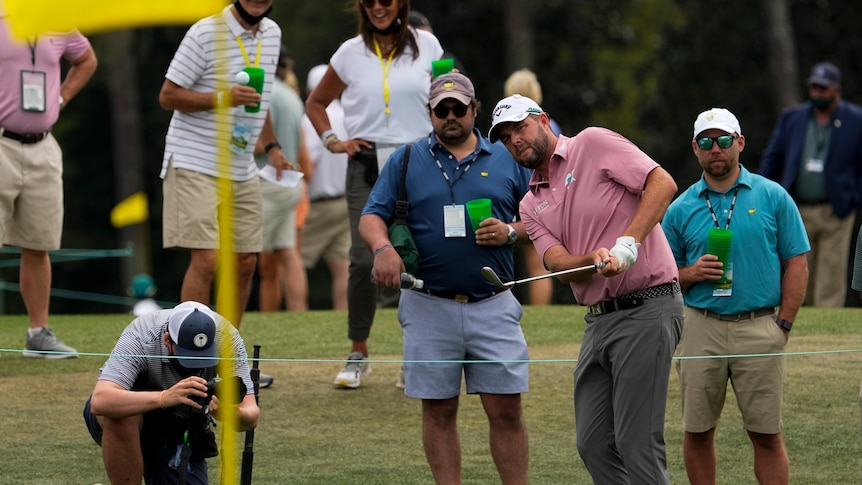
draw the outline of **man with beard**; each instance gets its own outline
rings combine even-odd
[[[809,245],[800,213],[788,193],[777,183],[750,172],[739,163],[739,155],[746,145],[738,119],[727,109],[713,108],[700,114],[695,122],[692,149],[703,170],[702,179],[688,188],[669,207],[662,223],[679,269],[680,283],[684,291],[686,325],[679,346],[680,360],[676,365],[680,380],[684,433],[684,460],[690,483],[697,485],[716,483],[715,430],[724,404],[728,379],[732,383],[744,425],[754,449],[754,471],[759,483],[787,484],[789,473],[788,459],[781,433],[784,376],[784,356],[763,357],[763,354],[783,353],[794,320],[804,297],[808,274],[806,255]],[[729,258],[724,265],[717,256],[716,231],[729,237]],[[684,358],[694,356],[753,355],[757,357]]]
[[[499,101],[492,115],[491,141],[501,140],[519,165],[534,169],[529,190],[519,205],[525,228],[546,268],[553,272],[601,263],[605,264],[600,270],[577,272],[559,278],[569,284],[577,301],[589,307],[583,340],[574,375],[574,396],[578,451],[596,484],[647,483],[669,483],[663,432],[671,360],[682,329],[682,302],[676,265],[659,222],[678,187],[669,174],[628,140],[609,130],[590,126],[574,137],[554,136],[548,114],[530,98],[514,95]]]
[[[106,472],[111,484],[140,484],[143,477],[147,485],[184,483],[202,485],[208,484],[206,458],[217,455],[215,439],[210,428],[210,416],[223,420],[220,407],[234,407],[240,430],[256,428],[259,415],[244,344],[239,332],[225,319],[201,303],[189,301],[172,308],[149,313],[133,320],[120,336],[111,355],[102,367],[94,391],[84,406],[83,417],[92,437],[101,447]],[[212,396],[208,403],[208,384],[215,376],[218,353],[223,344],[230,351],[231,376],[236,383],[238,397],[220,402],[226,395]]]
[[[805,304],[820,307],[843,307],[847,298],[848,262],[856,212],[862,203],[862,106],[841,100],[841,72],[836,66],[828,62],[820,62],[813,66],[807,81],[809,101],[786,109],[781,115],[762,158],[759,171],[764,176],[780,183],[790,193],[800,210],[811,246],[808,256],[808,265],[811,272]]]
[[[528,189],[529,172],[514,164],[502,146],[490,143],[473,127],[479,108],[472,82],[461,73],[451,73],[437,77],[431,84],[429,102],[433,131],[423,139],[396,150],[385,165],[369,197],[359,223],[359,233],[374,255],[373,278],[377,285],[398,289],[405,265],[389,240],[387,226],[393,222],[400,185],[404,184],[409,205],[407,220],[421,258],[416,276],[424,282],[422,289],[402,289],[398,314],[403,332],[405,395],[422,400],[424,449],[436,483],[461,483],[460,446],[456,419],[463,371],[467,394],[479,394],[489,422],[490,450],[503,484],[527,484],[528,442],[521,406],[521,393],[528,391],[528,350],[520,324],[521,306],[510,290],[491,284],[482,276],[482,266],[489,266],[504,279],[514,278],[513,243],[528,242],[522,224],[516,221],[518,202]],[[466,215],[465,202],[478,198],[490,198],[493,212],[474,233]],[[402,181],[402,168],[406,162],[408,169]],[[483,361],[473,365],[464,361]]]

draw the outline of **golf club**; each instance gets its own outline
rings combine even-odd
[[[546,278],[559,276],[565,274],[574,273],[591,270],[598,270],[604,267],[605,263],[603,261],[596,264],[575,268],[574,268],[523,279],[504,283],[502,281],[493,269],[487,266],[483,267],[481,271],[486,280],[500,287],[511,287],[515,285]]]

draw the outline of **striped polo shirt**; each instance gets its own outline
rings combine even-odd
[[[189,112],[174,110],[165,140],[165,150],[160,178],[164,178],[171,158],[174,168],[182,168],[212,176],[221,175],[217,163],[220,149],[227,150],[227,143],[233,133],[235,126],[244,125],[252,127],[246,151],[239,155],[230,150],[230,166],[226,176],[234,181],[246,181],[258,175],[254,160],[253,151],[269,108],[270,96],[280,49],[281,28],[269,18],[262,19],[256,35],[240,26],[229,5],[219,14],[200,20],[189,29],[176,52],[165,77],[181,87],[198,92],[213,93],[220,89],[229,90],[237,73],[247,66],[246,52],[250,66],[254,66],[258,51],[260,52],[259,66],[265,70],[265,80],[260,109],[258,113],[246,113],[243,106],[230,108],[227,122],[218,123],[216,110]],[[220,140],[225,147],[218,146]]]
[[[163,341],[172,309],[165,309],[146,314],[133,320],[125,329],[119,338],[110,356],[101,369],[99,379],[111,381],[128,390],[163,390],[171,387],[184,378],[171,365],[168,349]],[[254,392],[244,343],[239,333],[227,320],[219,318],[215,344],[219,347],[226,335],[230,340],[230,358],[237,358],[233,362],[233,375],[241,377],[246,384],[248,395]]]

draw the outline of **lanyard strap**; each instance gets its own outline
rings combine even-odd
[[[731,220],[735,204],[736,203],[739,190],[739,186],[737,183],[732,199],[728,213],[725,229],[729,229],[729,227]],[[716,228],[720,228],[718,220],[712,205],[707,190],[704,195],[705,195],[707,205]]]
[[[242,41],[240,36],[237,36],[236,39],[244,59],[247,67],[252,67],[250,59]],[[253,67],[259,67],[259,64],[261,55],[262,41],[262,37],[258,39],[255,59]]]
[[[390,90],[388,78],[388,71],[396,49],[393,47],[389,54],[388,59],[384,62],[382,54],[378,40],[377,40],[375,36],[374,41],[375,50],[381,65],[383,72],[383,82],[382,86],[385,109],[385,115],[390,115],[389,101],[390,99]]]
[[[437,166],[450,189],[450,195],[452,200],[452,204],[455,205],[455,197],[453,188],[456,182],[462,178],[471,167],[473,162],[477,159],[479,153],[477,148],[470,160],[466,162],[463,169],[454,180],[450,180],[450,178],[432,147],[432,141],[430,135],[428,140],[429,146],[429,151],[434,158]],[[456,166],[461,164],[459,164],[456,159]]]

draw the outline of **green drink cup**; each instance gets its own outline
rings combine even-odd
[[[258,93],[262,95],[264,83],[264,78],[265,72],[263,68],[253,67],[245,67],[242,72],[247,73],[249,79],[246,85],[254,88]],[[248,113],[256,113],[260,111],[260,102],[255,106],[245,106],[245,111]]]
[[[432,62],[432,68],[433,78],[436,78],[441,75],[450,72],[454,69],[454,59],[450,58],[434,60]]]
[[[479,199],[475,199],[467,202],[466,205],[467,212],[474,232],[479,228],[480,222],[491,216],[492,211],[491,208],[491,199],[485,198],[481,198]]]
[[[707,253],[718,257],[719,262],[723,263],[722,269],[725,273],[720,280],[715,283],[722,284],[727,282],[726,278],[729,265],[731,252],[733,231],[728,229],[714,228],[710,228],[708,234],[706,248]]]

